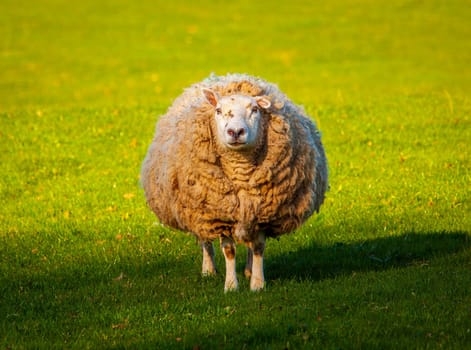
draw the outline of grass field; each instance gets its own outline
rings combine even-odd
[[[244,349],[436,349],[463,349],[471,345],[471,44],[470,1],[358,0],[320,2],[304,1],[168,1],[0,1],[0,349],[59,348]],[[266,255],[267,290],[252,294],[241,274],[240,292],[223,294],[224,275],[206,279],[200,276],[201,255],[193,238],[160,226],[146,205],[139,183],[139,171],[157,119],[186,86],[212,73],[247,72],[276,83],[296,102],[302,104],[320,127],[329,162],[331,189],[322,210],[295,233],[267,243]],[[245,249],[240,246],[238,269],[242,273]],[[220,268],[224,261],[218,253],[217,262]]]

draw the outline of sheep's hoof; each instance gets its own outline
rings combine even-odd
[[[224,287],[224,291],[225,293],[235,291],[239,290],[238,289],[238,285],[237,281],[233,281],[229,282],[226,282]]]
[[[214,276],[218,273],[217,272],[216,270],[204,270],[206,271],[202,271],[202,276],[205,277],[209,277]]]
[[[217,272],[215,271],[208,271],[204,272],[200,275],[204,277],[202,278],[208,278],[213,277],[217,275]]]
[[[261,291],[264,289],[265,285],[265,283],[263,279],[253,278],[253,275],[250,282],[250,287],[251,291],[256,292]]]
[[[203,262],[202,269],[202,275],[205,276],[213,276],[217,274],[217,270],[215,266],[215,264]]]

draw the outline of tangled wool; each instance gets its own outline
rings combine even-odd
[[[262,230],[269,238],[293,231],[301,225],[322,204],[327,186],[327,164],[319,133],[314,123],[307,117],[302,108],[293,104],[275,85],[247,75],[234,74],[221,77],[213,76],[188,88],[159,120],[154,138],[143,164],[141,178],[149,206],[163,223],[175,228],[193,233],[202,240],[213,240],[222,234],[233,237],[239,241],[250,241],[253,235]],[[201,88],[210,88],[222,96],[236,95],[265,96],[272,102],[269,110],[263,111],[257,144],[251,151],[239,152],[223,147],[216,137],[216,127],[214,119],[214,107],[206,100],[201,92]]]

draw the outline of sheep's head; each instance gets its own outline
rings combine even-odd
[[[256,145],[258,138],[261,116],[262,118],[262,109],[267,109],[271,106],[271,102],[265,97],[254,97],[243,95],[233,95],[220,97],[217,93],[209,89],[202,89],[203,94],[209,103],[214,107],[215,111],[214,117],[219,140],[225,146],[231,149],[238,150],[246,150],[252,148]]]

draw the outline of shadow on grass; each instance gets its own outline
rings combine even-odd
[[[401,236],[385,237],[348,244],[340,243],[328,246],[312,245],[290,252],[271,257],[266,262],[266,275],[268,280],[284,279],[315,280],[364,271],[377,271],[397,267],[402,267],[419,264],[426,264],[430,259],[456,253],[471,246],[470,237],[464,232],[432,232],[428,233],[407,233]]]
[[[2,276],[0,290],[6,302],[1,308],[7,319],[0,326],[11,335],[4,339],[5,343],[16,344],[16,339],[23,339],[23,345],[49,341],[58,344],[82,344],[89,347],[106,338],[114,339],[114,343],[146,348],[181,348],[197,346],[204,348],[226,348],[232,335],[237,337],[228,348],[261,347],[265,344],[282,344],[287,338],[300,340],[298,346],[303,344],[304,321],[296,321],[287,308],[283,311],[259,309],[262,302],[269,307],[280,304],[280,296],[275,287],[263,294],[251,294],[246,290],[229,297],[223,296],[223,273],[215,279],[203,280],[198,274],[200,261],[194,258],[200,255],[195,245],[195,252],[172,257],[165,254],[151,254],[145,257],[135,254],[125,255],[115,264],[99,259],[86,259],[82,265],[66,264],[50,269],[40,267],[49,264],[38,257],[26,263],[32,270],[21,269],[21,274],[13,266],[8,276]],[[340,243],[325,246],[314,244],[296,250],[267,256],[266,274],[269,285],[278,280],[315,281],[365,271],[381,271],[394,268],[426,264],[433,259],[455,254],[471,247],[469,234],[458,232],[409,233],[389,238],[381,238],[346,244]],[[252,322],[251,312],[259,313],[251,327],[245,326],[246,322]],[[314,329],[332,338],[331,329]],[[183,335],[182,344],[177,340],[185,327],[192,330]],[[232,317],[231,308],[224,311],[233,301],[236,312]],[[304,302],[305,295],[301,292],[302,298],[298,295],[293,302]],[[231,334],[236,323],[241,328],[238,334]],[[308,320],[314,322],[316,315],[303,315]],[[208,312],[201,320],[197,314]],[[266,317],[275,317],[275,321],[266,321]],[[212,323],[203,327],[202,321]],[[108,345],[104,348],[122,347]],[[144,333],[141,339],[136,335]],[[64,340],[62,334],[69,334]]]
[[[319,281],[337,276],[350,275],[355,272],[384,271],[395,268],[421,266],[426,265],[437,259],[463,252],[471,247],[471,241],[467,232],[449,232],[407,233],[401,236],[381,238],[348,244],[340,243],[328,246],[312,245],[287,253],[271,256],[266,263],[266,274],[269,285],[278,280]],[[197,348],[270,348],[270,343],[275,348],[307,348],[328,346],[339,348],[348,348],[355,347],[349,338],[341,336],[342,331],[338,332],[327,325],[323,325],[312,312],[315,308],[309,308],[305,315],[292,305],[308,303],[317,297],[328,305],[324,309],[332,308],[340,313],[339,318],[346,322],[356,322],[360,325],[365,325],[353,315],[345,316],[346,311],[356,307],[360,309],[366,305],[354,306],[349,298],[364,292],[364,286],[353,287],[347,283],[343,301],[326,297],[329,290],[321,290],[313,297],[290,290],[290,300],[285,298],[274,289],[268,288],[268,292],[260,295],[254,294],[246,298],[259,305],[261,316],[246,314],[233,323],[239,327],[239,331],[232,329],[223,322],[212,331],[196,331],[186,337],[187,346]],[[401,335],[393,341],[379,331],[370,339],[361,339],[361,345],[367,348],[376,348],[397,341],[396,347],[401,348],[401,344],[412,344],[416,341],[428,342],[431,347],[439,344],[439,340],[428,339],[421,327],[421,320],[411,326],[398,326]],[[399,281],[391,287],[397,301],[404,297],[400,292],[404,288],[408,290],[403,281]],[[443,294],[446,289],[446,281],[437,286]],[[464,338],[457,337],[449,344],[465,342]],[[244,328],[244,322],[255,322],[250,329]],[[388,317],[392,317],[385,312],[383,323],[388,323]],[[273,311],[263,311],[263,303]],[[176,343],[168,342],[164,345],[171,348]],[[464,281],[462,288],[467,289]],[[405,299],[409,299],[410,295],[406,294]]]

